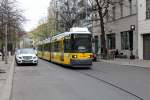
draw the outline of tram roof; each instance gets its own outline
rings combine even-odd
[[[44,40],[39,43],[40,44],[45,44],[50,42],[51,41],[59,40],[59,39],[63,38],[72,34],[91,34],[91,32],[87,29],[89,28],[83,27],[84,28],[80,27],[75,27],[71,28],[69,32],[65,32],[52,37],[53,38],[49,38]]]
[[[45,43],[50,43],[50,38],[47,38],[47,39],[37,42],[38,45],[47,44]]]
[[[52,41],[61,39],[62,38],[66,36],[68,36],[72,34],[91,34],[91,32],[87,31],[79,31],[81,32],[77,31],[78,32],[73,31],[75,32],[65,32],[57,35],[53,37],[52,36]]]
[[[50,38],[46,38],[48,39],[43,40],[43,44],[50,43]]]

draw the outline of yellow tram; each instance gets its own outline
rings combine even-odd
[[[58,35],[54,36],[51,38],[44,40],[38,47],[38,54],[40,58],[56,63],[71,66],[83,66],[81,65],[91,66],[92,64],[92,56],[93,58],[92,49],[92,35],[88,30],[87,28],[72,28],[71,27],[70,32],[65,32]]]

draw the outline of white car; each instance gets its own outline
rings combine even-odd
[[[19,49],[19,51],[16,55],[16,63],[17,65],[24,64],[32,64],[37,65],[38,63],[38,57],[37,57],[34,49],[29,48],[25,48],[23,49]]]

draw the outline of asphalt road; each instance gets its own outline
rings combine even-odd
[[[84,72],[88,72],[93,69],[78,69],[80,68],[74,69],[67,68],[57,65],[53,64],[49,62],[41,60],[39,60],[39,65],[37,66],[23,66],[15,67],[15,72],[12,91],[11,100],[139,100],[141,99],[133,95],[110,84],[106,83],[103,81],[89,75]]]

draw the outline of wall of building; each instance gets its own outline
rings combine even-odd
[[[121,47],[121,32],[126,31],[130,31],[130,27],[131,25],[135,25],[135,30],[133,32],[133,53],[137,58],[138,56],[138,37],[137,16],[137,2],[136,0],[132,0],[132,9],[130,13],[130,5],[129,0],[123,0],[123,12],[121,17],[121,8],[120,4],[116,4],[115,7],[115,20],[112,19],[113,14],[110,6],[110,10],[109,8],[110,11],[109,16],[110,16],[107,22],[105,19],[106,22],[105,27],[106,34],[114,33],[116,34],[115,39],[116,37],[116,49],[117,49],[121,52],[129,57],[130,55],[130,50],[122,50]],[[98,36],[99,38],[100,39],[101,31],[99,23],[99,21],[95,21],[93,24],[93,34]],[[100,40],[99,41],[99,46],[100,44]],[[100,46],[99,47],[100,49]]]
[[[117,49],[121,52],[129,57],[130,55],[130,50],[122,50],[121,47],[121,32],[126,31],[130,31],[131,29],[130,30],[131,25],[135,25],[135,30],[133,32],[133,53],[137,58],[138,56],[138,37],[137,26],[137,22],[136,18],[137,20],[137,15],[131,15],[133,16],[128,16],[112,22],[106,24],[107,30],[106,29],[106,34],[108,34],[115,33],[116,35],[116,49]]]
[[[138,34],[139,32],[138,37],[138,46],[139,52],[138,50],[139,58],[139,59],[143,59],[143,34],[150,34],[150,19],[147,20],[146,17],[146,0],[138,0]]]

